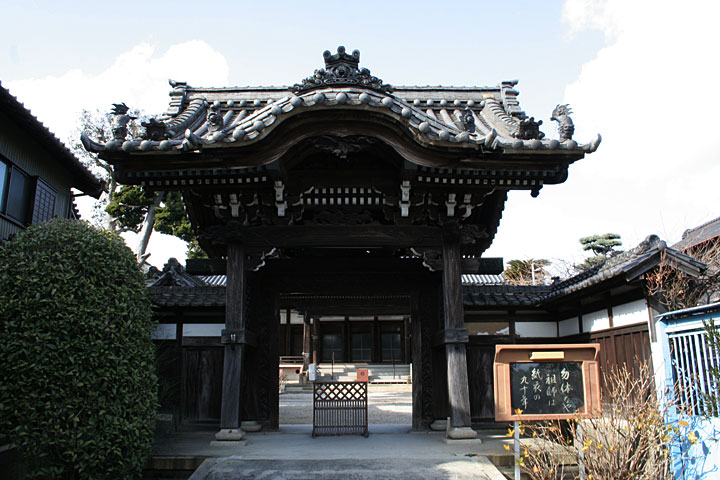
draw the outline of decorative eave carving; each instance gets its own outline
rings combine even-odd
[[[462,129],[469,133],[475,133],[476,129],[475,122],[472,110],[468,106],[463,112],[461,116]]]
[[[345,47],[339,46],[336,54],[332,54],[327,49],[323,54],[325,61],[325,69],[317,69],[312,76],[308,77],[301,82],[291,87],[293,92],[305,92],[319,87],[343,85],[352,86],[358,86],[388,93],[392,91],[392,86],[385,84],[379,78],[372,76],[368,68],[359,68],[359,62],[360,54],[359,50],[354,50],[351,55],[346,53]]]
[[[517,131],[513,135],[514,137],[519,139],[526,140],[540,139],[544,138],[545,134],[539,130],[540,125],[542,125],[542,120],[536,122],[533,117],[520,120]]]
[[[140,123],[145,128],[145,132],[143,138],[147,140],[159,141],[164,140],[170,137],[170,135],[167,130],[167,125],[163,122],[152,117],[149,121]]]

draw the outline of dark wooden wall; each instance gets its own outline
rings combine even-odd
[[[494,401],[493,368],[495,352],[495,346],[492,344],[479,344],[470,342],[467,346],[467,358],[471,416],[474,422],[487,422],[494,421]]]
[[[183,422],[195,423],[200,422],[219,423],[221,402],[223,370],[223,348],[218,346],[204,346],[200,347],[183,347],[183,377],[182,381],[183,399]]]
[[[600,343],[600,370],[601,378],[611,373],[613,369],[627,367],[635,374],[639,373],[641,364],[645,362],[652,367],[649,333],[647,324],[624,327],[590,334],[590,342]]]

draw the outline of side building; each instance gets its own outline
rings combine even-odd
[[[64,218],[73,218],[77,216],[74,206],[72,188],[96,198],[102,193],[102,184],[53,133],[38,120],[22,103],[0,84],[0,242],[7,241],[10,237],[26,227],[55,217]]]

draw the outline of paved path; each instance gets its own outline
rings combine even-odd
[[[412,395],[408,387],[402,385],[391,388],[386,387],[381,389],[371,386],[368,395],[368,423],[373,424],[412,424]],[[280,424],[312,424],[312,393],[285,393],[280,395],[279,404]]]
[[[502,432],[481,432],[482,441],[458,441],[447,443],[444,432],[427,432],[411,433],[411,394],[407,386],[371,388],[369,395],[370,436],[366,438],[360,436],[312,437],[312,395],[303,392],[280,395],[280,431],[274,432],[247,433],[245,445],[212,446],[214,431],[195,431],[170,434],[154,445],[153,456],[159,458],[206,459],[190,480],[266,479],[271,480],[340,479],[357,480],[376,479],[467,480],[505,480],[501,473],[488,461],[485,455],[504,455],[503,444],[509,442]]]
[[[279,432],[247,433],[245,445],[235,446],[213,446],[209,444],[214,438],[214,431],[184,432],[170,435],[155,445],[153,455],[160,458],[209,457],[193,475],[191,480],[222,480],[254,478],[295,480],[317,478],[322,480],[345,478],[354,480],[402,478],[435,479],[453,479],[504,480],[498,470],[484,456],[504,454],[503,444],[508,441],[502,433],[482,433],[482,442],[475,441],[446,443],[443,432],[408,433],[411,425],[390,425],[371,425],[370,436],[311,437],[311,425],[283,425]]]
[[[190,480],[229,480],[252,479],[283,480],[391,480],[404,479],[437,480],[505,480],[492,465],[487,465],[479,459],[468,458],[448,459],[349,459],[328,461],[310,460],[245,460],[230,457],[208,460],[196,471]]]

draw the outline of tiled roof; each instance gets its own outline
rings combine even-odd
[[[463,285],[463,300],[465,306],[532,306],[540,304],[547,296],[551,289],[551,286],[491,285]]]
[[[505,281],[504,276],[501,274],[494,275],[488,274],[463,274],[461,277],[462,285],[504,285]]]
[[[150,286],[148,290],[153,305],[160,307],[225,307],[225,287],[164,287]]]
[[[682,238],[679,242],[673,245],[673,248],[683,251],[687,248],[713,238],[720,236],[720,217],[719,217],[698,226],[687,230],[683,233]]]
[[[452,146],[476,150],[480,144],[487,149],[537,151],[557,150],[591,152],[596,150],[601,140],[599,134],[591,143],[581,144],[571,139],[563,141],[547,138],[538,130],[540,123],[528,118],[520,108],[515,87],[518,81],[505,81],[494,87],[464,87],[418,86],[390,87],[373,77],[378,82],[352,81],[319,82],[312,86],[303,85],[272,87],[196,88],[181,82],[172,82],[170,107],[165,115],[156,119],[163,137],[114,140],[101,145],[84,135],[83,142],[87,149],[94,152],[107,151],[141,152],[154,151],[192,151],[228,145],[242,146],[254,143],[269,135],[278,125],[301,112],[337,109],[351,109],[384,115],[406,128],[418,142]],[[361,75],[363,70],[355,70],[355,75]]]
[[[17,127],[25,131],[30,136],[64,167],[72,173],[73,182],[72,186],[89,195],[98,198],[102,191],[102,182],[95,177],[61,141],[19,101],[0,83],[0,112],[5,113]]]
[[[610,258],[606,262],[560,282],[550,285],[506,285],[496,281],[502,275],[463,275],[463,301],[466,306],[538,306],[549,300],[554,300],[611,279],[619,277],[626,281],[631,281],[666,260],[686,272],[702,272],[707,266],[688,255],[669,247],[655,235],[651,235],[634,248]],[[226,280],[226,275],[200,276],[190,275],[183,271],[181,266],[169,263],[161,277],[149,289],[154,304],[160,306],[223,306],[225,301],[224,295]],[[210,295],[207,300],[201,299],[202,295]]]
[[[676,265],[691,271],[701,271],[705,269],[706,265],[683,253],[673,248],[667,247],[666,243],[654,235],[650,235],[636,247],[632,249],[610,258],[603,263],[553,286],[552,291],[548,297],[557,297],[575,292],[618,276],[624,276],[627,281],[633,280],[643,273],[653,268],[663,260],[662,256],[663,252],[667,258]]]
[[[461,276],[463,285],[500,285],[504,284],[504,277],[501,275],[488,275],[466,274]],[[202,281],[204,285],[213,286],[225,286],[227,279],[226,275],[199,275],[197,276],[191,276],[196,279]],[[186,277],[191,275],[185,273]]]

